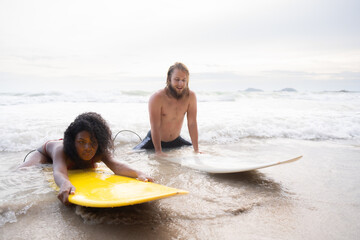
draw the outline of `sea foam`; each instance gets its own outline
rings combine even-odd
[[[198,108],[197,118],[200,144],[212,144],[235,143],[244,138],[283,138],[313,140],[360,140],[360,93],[328,92],[310,93],[288,92],[197,92]],[[113,91],[84,92],[76,92],[0,93],[0,151],[24,151],[36,148],[48,140],[62,138],[66,128],[78,114],[89,111],[99,112],[109,123],[114,135],[119,131],[125,129],[131,130],[144,137],[150,128],[147,103],[152,92],[136,91]],[[139,139],[128,134],[117,137],[123,142],[135,145]],[[183,137],[190,139],[185,119],[182,133]]]

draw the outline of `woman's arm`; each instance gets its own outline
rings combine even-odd
[[[125,176],[129,177],[136,178],[139,180],[147,182],[148,181],[152,182],[154,181],[151,177],[147,176],[146,175],[146,174],[140,171],[132,169],[131,167],[125,164],[118,161],[117,161],[111,157],[107,158],[109,159],[103,159],[103,162],[117,175]]]
[[[66,205],[69,204],[68,198],[69,194],[74,194],[75,192],[75,188],[71,183],[68,178],[66,161],[66,156],[63,150],[63,144],[58,142],[48,144],[47,150],[53,161],[53,174],[55,182],[58,185],[60,189],[58,195],[58,199],[63,203]]]

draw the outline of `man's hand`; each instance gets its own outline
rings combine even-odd
[[[165,153],[161,151],[157,151],[159,152],[155,152],[156,157],[168,157],[168,154]]]

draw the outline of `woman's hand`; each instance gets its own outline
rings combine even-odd
[[[144,173],[140,172],[138,175],[137,179],[144,182],[154,182],[154,179],[150,177],[145,175]]]
[[[58,198],[63,204],[68,205],[70,204],[68,200],[69,195],[71,194],[71,195],[75,193],[75,188],[69,181],[65,181],[61,186],[58,194]]]

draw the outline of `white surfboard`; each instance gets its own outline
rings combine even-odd
[[[224,173],[233,173],[249,171],[273,166],[283,164],[294,162],[303,157],[299,156],[297,157],[286,160],[280,161],[273,161],[245,159],[243,160],[240,158],[235,161],[234,160],[228,161],[226,159],[216,158],[203,158],[205,157],[190,159],[192,160],[181,160],[174,158],[167,158],[166,160],[176,163],[178,163],[186,167],[210,173],[215,173],[219,174]]]

